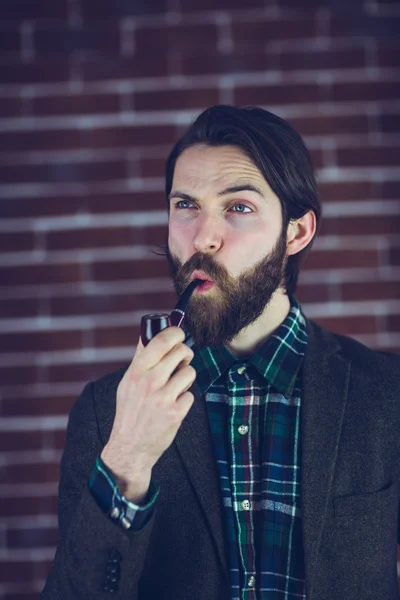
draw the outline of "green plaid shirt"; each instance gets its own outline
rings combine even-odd
[[[236,359],[226,348],[197,350],[189,338],[187,342],[196,352],[192,363],[198,374],[194,386],[196,394],[205,395],[213,441],[214,453],[220,480],[231,581],[232,600],[305,600],[303,552],[300,513],[300,409],[301,387],[300,370],[307,343],[305,320],[297,303],[293,298],[291,309],[286,319],[278,329],[250,359]],[[117,507],[120,522],[124,516],[132,523],[132,529],[139,530],[150,517],[158,494],[157,486],[152,482],[145,506],[140,507],[123,500],[112,475],[99,456],[88,484],[99,505],[109,514]]]
[[[219,477],[224,514],[232,595],[232,600],[305,600],[304,569],[300,511],[300,412],[301,387],[300,370],[307,343],[305,320],[296,301],[292,299],[291,309],[286,319],[276,331],[250,359],[236,359],[226,348],[197,350],[189,338],[188,343],[196,353],[192,363],[197,373],[195,392],[205,395]]]

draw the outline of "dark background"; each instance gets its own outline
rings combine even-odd
[[[307,315],[334,331],[350,335],[373,347],[400,353],[400,26],[400,4],[396,1],[248,0],[244,3],[234,0],[2,0],[0,7],[0,405],[0,599],[34,600],[43,586],[57,543],[56,503],[60,459],[69,409],[85,383],[123,364],[132,358],[142,313],[172,308],[174,299],[165,262],[151,251],[165,240],[166,216],[163,189],[164,161],[172,144],[200,110],[213,103],[257,104],[287,118],[305,138],[316,166],[325,216],[317,242],[304,267],[298,294]]]

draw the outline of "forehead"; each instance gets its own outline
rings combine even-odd
[[[173,188],[185,186],[184,187],[196,188],[200,186],[225,186],[234,179],[236,182],[243,181],[267,185],[266,181],[256,165],[246,153],[238,147],[230,145],[214,147],[203,145],[195,145],[185,150],[179,157],[176,162],[173,181]]]

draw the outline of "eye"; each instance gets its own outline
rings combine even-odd
[[[253,212],[252,209],[245,205],[240,203],[233,205],[231,208],[232,211],[238,213],[245,213]]]
[[[188,209],[193,207],[193,203],[191,201],[187,200],[180,200],[174,203],[174,208],[179,209]]]

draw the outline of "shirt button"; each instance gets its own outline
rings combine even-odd
[[[114,507],[111,512],[110,515],[112,519],[118,519],[120,515],[120,511],[118,507]]]
[[[242,501],[241,505],[244,511],[245,510],[247,511],[250,510],[250,502],[249,500],[246,500]]]
[[[248,586],[252,588],[255,586],[256,581],[254,576],[251,576],[248,581]]]
[[[241,375],[246,371],[246,366],[242,366],[243,367],[240,367],[237,369],[237,373]]]
[[[249,427],[246,425],[240,425],[238,428],[238,432],[242,435],[244,435],[248,433]]]

